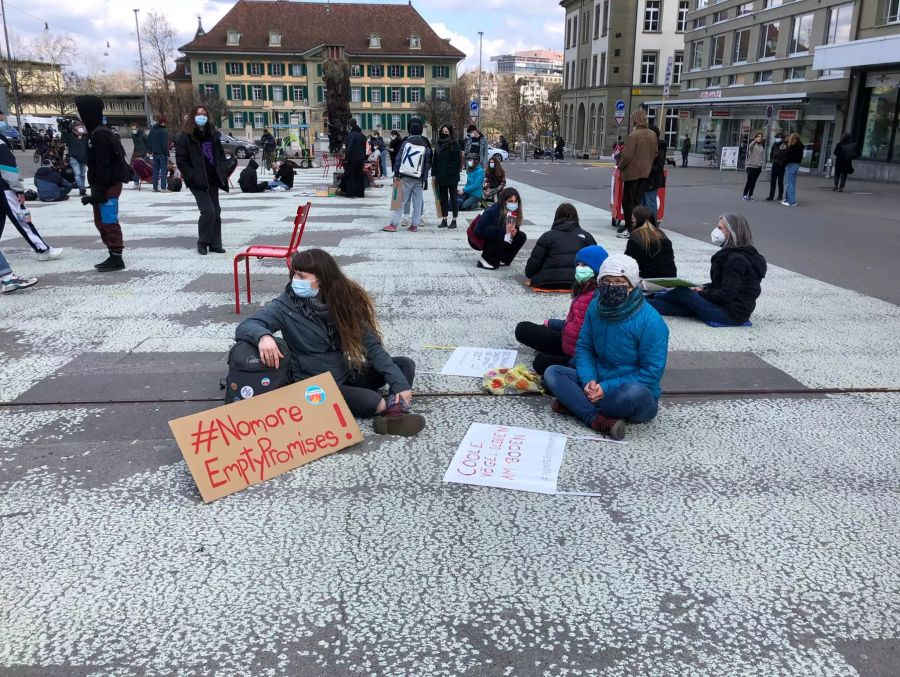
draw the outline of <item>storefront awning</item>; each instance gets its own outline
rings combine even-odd
[[[785,104],[790,103],[805,103],[809,96],[805,93],[791,93],[789,94],[777,94],[712,98],[676,98],[654,101],[648,101],[641,104],[650,107],[664,106],[675,108],[684,108],[705,106],[720,107],[730,107],[743,104],[754,105],[769,103]]]
[[[819,46],[815,49],[813,66],[816,70],[839,69],[851,67],[883,66],[889,64],[900,63],[900,35],[891,35],[862,40],[858,40],[840,44]]]

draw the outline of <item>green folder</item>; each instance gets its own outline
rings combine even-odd
[[[643,281],[649,285],[653,285],[665,289],[669,289],[677,287],[690,287],[688,288],[702,286],[695,283],[679,278],[656,278],[654,279],[647,279]]]

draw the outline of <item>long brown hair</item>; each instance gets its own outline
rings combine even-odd
[[[658,254],[660,250],[662,240],[666,239],[665,235],[657,226],[656,220],[651,210],[642,205],[634,208],[632,215],[634,219],[634,226],[630,231],[631,236],[633,236],[643,250],[647,252],[650,256],[654,256]]]
[[[488,165],[487,172],[488,177],[496,179],[497,183],[499,184],[503,183],[506,179],[505,171],[499,159],[490,158]],[[494,164],[494,168],[489,167],[492,161]]]
[[[523,204],[521,196],[515,188],[508,187],[501,191],[498,197],[498,202],[501,206],[501,212],[500,216],[501,222],[505,224],[507,216],[506,203],[509,197],[515,197],[518,202],[518,208],[515,214],[516,218],[516,228],[520,230],[523,220]]]
[[[368,293],[357,283],[346,276],[331,255],[321,249],[316,248],[297,252],[293,255],[291,263],[291,276],[296,272],[303,272],[315,275],[319,283],[319,295],[322,301],[326,303],[341,342],[342,349],[351,367],[357,370],[361,368],[366,360],[366,351],[364,343],[364,336],[370,329],[380,336],[374,304]]]
[[[202,105],[195,105],[191,110],[184,125],[183,131],[190,136],[193,136],[196,130],[200,129],[196,124],[194,119],[198,112],[202,109],[205,113],[208,119],[206,124],[203,129],[207,134],[211,136],[215,130],[214,124],[209,114],[209,111],[207,107]]]

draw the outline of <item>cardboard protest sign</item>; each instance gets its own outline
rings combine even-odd
[[[517,351],[513,350],[470,347],[457,347],[441,371],[441,375],[454,375],[459,376],[482,377],[487,370],[494,368],[508,368],[514,366],[518,355]]]
[[[326,373],[265,394],[171,421],[169,424],[204,501],[209,502],[282,474],[324,456],[341,450],[362,440],[362,435],[331,374]]]
[[[403,184],[399,179],[395,179],[392,186],[392,194],[390,208],[393,212],[401,208],[403,197]]]
[[[444,482],[486,486],[548,494],[557,494],[557,480],[565,449],[567,439],[564,435],[518,427],[472,423],[444,476]]]
[[[439,188],[436,177],[432,177],[431,184],[433,196],[435,202],[436,214],[439,219],[443,215],[440,195]],[[455,192],[450,198],[455,199]],[[452,213],[452,205],[449,205],[450,209]]]

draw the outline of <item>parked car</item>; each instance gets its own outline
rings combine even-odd
[[[221,135],[221,141],[223,149],[226,153],[232,153],[237,159],[243,159],[254,156],[259,152],[259,148],[255,143],[237,139],[223,132]]]
[[[13,126],[7,126],[3,132],[4,137],[5,137],[10,148],[15,149],[22,149],[21,137],[18,130]]]
[[[509,158],[509,153],[502,149],[497,147],[489,146],[487,155],[489,159],[495,159],[499,158],[501,162],[507,162]]]

